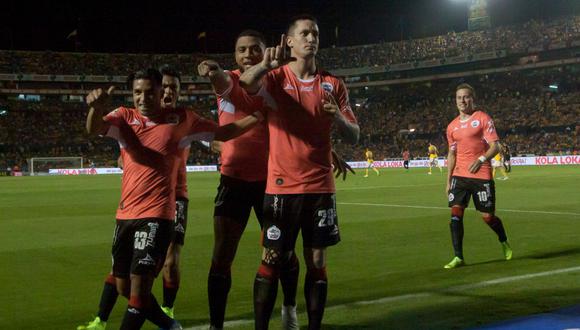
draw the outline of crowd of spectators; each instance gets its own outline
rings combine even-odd
[[[7,112],[0,115],[0,170],[17,165],[21,167],[25,172],[29,171],[29,160],[33,157],[83,157],[85,168],[92,164],[99,167],[117,167],[117,158],[119,154],[118,144],[112,139],[88,136],[85,130],[85,124],[88,108],[84,103],[76,103],[66,102],[56,99],[47,99],[39,102],[23,101],[0,101],[0,108]],[[202,145],[194,144],[187,164],[215,164],[218,156]],[[204,102],[190,104],[200,115],[214,119],[214,114],[210,111],[212,103]],[[62,162],[60,166],[73,166],[75,162]],[[44,170],[38,166],[45,166],[38,162],[35,171]]]
[[[569,154],[575,153],[579,150],[580,106],[580,65],[502,73],[472,77],[468,81],[477,91],[476,104],[492,116],[502,139],[510,146],[514,155],[562,153]],[[446,126],[457,114],[454,98],[454,89],[458,81],[442,80],[421,83],[393,86],[386,90],[372,90],[366,91],[369,96],[353,98],[353,106],[361,128],[361,139],[359,145],[351,146],[336,142],[334,148],[348,160],[362,160],[364,147],[369,147],[374,153],[375,159],[400,158],[402,151],[407,147],[414,158],[425,157],[428,141],[439,147],[440,155],[445,155],[447,151],[445,132]],[[91,162],[98,166],[115,166],[119,148],[113,140],[86,136],[84,127],[87,111],[85,104],[65,102],[57,98],[49,98],[40,102],[20,101],[0,101],[0,108],[7,112],[0,116],[0,168],[17,165],[27,170],[27,160],[31,157],[85,157],[85,164]],[[218,157],[202,145],[193,145],[188,164],[216,164]],[[215,99],[211,98],[188,104],[206,117],[215,119]]]
[[[439,59],[462,55],[469,55],[488,51],[505,50],[511,53],[526,53],[531,49],[541,49],[554,44],[563,44],[569,46],[576,40],[580,40],[580,16],[572,16],[546,21],[533,20],[520,25],[502,26],[487,30],[477,31],[452,32],[438,36],[359,46],[328,48],[321,49],[318,56],[321,66],[328,70],[343,68],[354,68]],[[0,73],[51,74],[94,75],[126,75],[140,68],[168,63],[175,66],[185,75],[195,75],[195,67],[201,60],[212,58],[226,68],[234,67],[233,56],[228,54],[125,54],[40,52],[14,51],[0,51]]]
[[[476,105],[494,118],[495,125],[502,139],[510,145],[513,154],[528,154],[545,155],[549,153],[576,153],[579,148],[579,138],[577,130],[580,126],[580,90],[579,65],[529,71],[521,71],[479,76],[467,81],[475,87],[477,94]],[[443,156],[447,154],[447,145],[445,131],[448,123],[458,115],[454,98],[455,87],[459,82],[446,80],[396,86],[386,91],[370,91],[368,98],[354,99],[357,105],[354,110],[361,127],[361,139],[358,146],[350,146],[338,143],[334,147],[348,159],[363,159],[364,147],[369,147],[373,152],[376,159],[399,158],[404,148],[408,148],[414,157],[426,157],[428,141],[435,144]]]

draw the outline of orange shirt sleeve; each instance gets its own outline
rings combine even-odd
[[[493,121],[489,115],[485,114],[482,118],[483,132],[483,137],[486,141],[488,143],[494,142],[499,140],[499,137],[495,128]]]
[[[356,124],[357,122],[353,112],[350,104],[349,99],[348,91],[343,81],[339,79],[338,81],[337,94],[338,97],[337,100],[339,108],[344,117],[350,122]]]

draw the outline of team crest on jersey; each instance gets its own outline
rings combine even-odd
[[[172,124],[178,124],[179,122],[179,115],[175,113],[171,113],[166,115],[166,119],[167,123]]]
[[[323,82],[322,81],[321,86],[325,92],[331,93],[333,90],[333,85],[331,83],[327,82]]]
[[[479,120],[474,120],[471,122],[471,126],[474,128],[478,127],[480,124]]]
[[[270,240],[277,240],[279,239],[281,235],[281,231],[280,230],[277,226],[273,225],[267,230],[267,238]]]
[[[453,193],[449,193],[448,198],[448,199],[450,202],[454,200],[454,194]]]

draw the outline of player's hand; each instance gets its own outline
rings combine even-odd
[[[280,44],[274,47],[269,47],[265,49],[264,53],[264,57],[261,63],[263,67],[269,70],[275,69],[293,61],[296,61],[296,58],[291,57],[290,53],[287,49],[286,44],[286,35],[282,33]]]
[[[481,167],[481,166],[483,163],[478,159],[476,159],[468,168],[470,173],[477,173]]]
[[[349,170],[355,176],[355,172],[348,163],[346,163],[333,149],[331,153],[332,155],[332,159],[333,171],[335,174],[335,178],[337,178],[342,174],[343,178],[343,182],[345,180]]]
[[[106,92],[101,88],[93,90],[88,94],[86,98],[86,102],[88,106],[97,109],[102,109],[110,106],[111,96],[115,89],[115,86],[110,86]]]
[[[200,63],[197,68],[199,76],[204,77],[211,77],[221,70],[221,68],[217,62],[212,60],[205,60]]]
[[[340,116],[341,115],[338,103],[332,94],[326,91],[325,92],[325,96],[323,100],[323,108],[322,108],[325,113],[334,117]]]

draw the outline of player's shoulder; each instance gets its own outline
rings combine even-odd
[[[106,116],[111,117],[116,117],[121,118],[129,116],[140,116],[140,114],[137,110],[137,109],[125,107],[123,106],[119,106],[112,111]]]
[[[456,116],[453,120],[451,120],[447,127],[449,129],[450,129],[455,126],[460,122],[460,116]]]
[[[232,79],[236,80],[240,80],[239,79],[242,73],[241,72],[239,69],[234,69],[236,70],[224,70],[225,73],[229,75]]]
[[[491,119],[491,116],[483,110],[481,109],[479,109],[475,111],[472,116],[473,118],[484,119]]]

